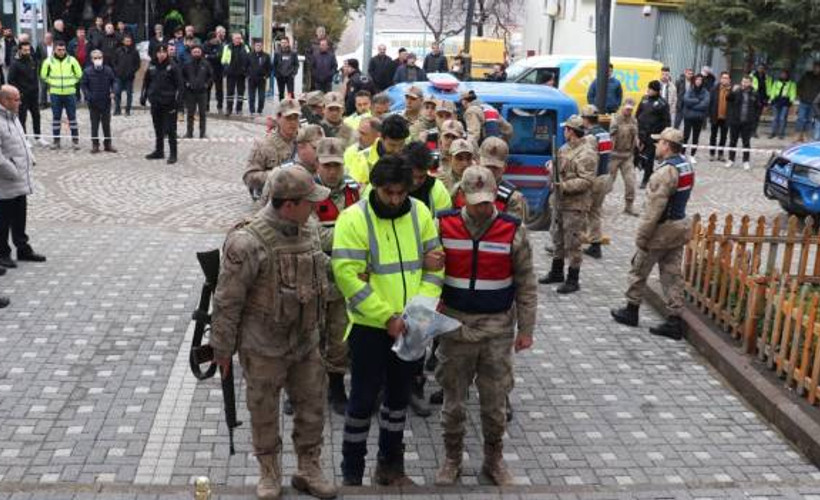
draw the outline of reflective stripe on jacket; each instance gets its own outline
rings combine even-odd
[[[352,323],[384,329],[391,316],[402,312],[407,302],[417,294],[436,298],[440,295],[443,282],[443,271],[429,272],[423,270],[424,253],[441,248],[435,224],[429,210],[423,203],[411,198],[411,208],[409,212],[395,219],[378,218],[368,200],[364,199],[343,211],[336,221],[332,255],[332,267],[336,284],[346,300]],[[364,282],[359,276],[365,272],[369,275]]]
[[[41,79],[48,84],[50,93],[56,95],[73,95],[76,93],[77,85],[82,77],[82,70],[76,59],[70,55],[66,55],[62,60],[52,56],[43,63],[40,74]]]
[[[513,281],[512,245],[520,220],[507,214],[500,213],[479,240],[474,240],[466,226],[459,209],[441,213],[439,218],[442,244],[445,252],[445,275],[442,300],[447,307],[470,313],[495,313],[509,310],[515,298],[515,288]]]

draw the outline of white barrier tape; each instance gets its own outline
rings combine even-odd
[[[745,152],[765,154],[779,153],[793,146],[793,145],[785,146],[787,147],[777,149],[755,148],[730,147],[726,146],[723,147],[719,146],[712,146],[700,144],[685,144],[684,147],[687,150],[694,148],[698,149],[700,153],[707,150],[711,152],[714,151],[718,154],[722,154],[724,152],[729,152],[733,151],[741,153]]]
[[[192,138],[187,138],[178,135],[176,139],[180,142],[199,142],[222,143],[251,143],[264,137],[243,136]],[[86,141],[90,141],[94,139],[91,135],[80,135],[73,137],[69,134],[64,134],[58,137],[47,134],[24,134],[24,137],[35,140],[44,139],[48,141],[59,138],[61,143],[68,144],[71,140],[76,139]],[[107,137],[100,135],[96,139],[100,141],[108,140],[115,141],[123,141],[131,143],[136,142],[155,142],[155,137]]]

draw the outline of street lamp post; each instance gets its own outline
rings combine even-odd
[[[365,30],[363,44],[363,51],[361,65],[361,70],[363,74],[368,74],[368,67],[372,52],[374,32],[374,12],[375,0],[366,0],[365,21]]]
[[[595,101],[595,105],[602,114],[606,111],[606,99],[608,88],[608,72],[610,61],[610,32],[611,0],[596,0],[596,15],[597,21],[596,32],[597,80],[596,87],[597,93]]]

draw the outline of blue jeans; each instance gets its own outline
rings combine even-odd
[[[126,114],[130,114],[132,106],[133,96],[133,89],[134,78],[115,78],[115,109],[114,113],[118,115],[121,113],[121,95],[122,91],[126,91]]]
[[[782,104],[773,104],[772,107],[773,118],[771,132],[771,137],[778,136],[783,139],[787,125],[788,115],[790,105]]]
[[[53,137],[55,141],[59,141],[60,137],[61,120],[62,116],[62,111],[65,110],[69,123],[72,139],[74,142],[78,142],[78,126],[76,118],[76,100],[74,95],[63,95],[51,94],[52,123]]]
[[[797,115],[796,125],[795,129],[797,133],[802,133],[810,131],[812,129],[813,111],[811,103],[800,102]]]

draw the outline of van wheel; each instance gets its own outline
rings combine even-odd
[[[528,231],[546,231],[550,229],[551,223],[551,214],[549,204],[545,203],[544,209],[536,216],[528,217],[527,224]]]

